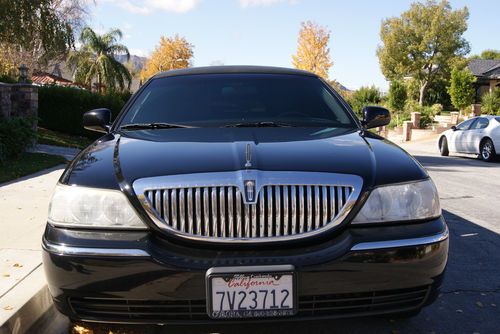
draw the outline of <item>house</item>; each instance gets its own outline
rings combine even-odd
[[[56,75],[51,73],[39,71],[35,72],[34,72],[31,79],[33,84],[34,85],[38,86],[53,85],[69,87],[79,87],[79,85],[70,80],[66,79],[61,76]]]
[[[475,84],[476,92],[476,102],[480,102],[481,97],[484,93],[494,91],[492,90],[496,88],[500,88],[500,60],[482,59],[472,59],[468,64],[468,68],[477,79]]]

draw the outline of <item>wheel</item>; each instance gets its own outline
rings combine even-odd
[[[441,156],[447,156],[449,155],[449,151],[446,137],[442,136],[439,142],[439,147]]]
[[[481,142],[480,149],[480,156],[482,160],[489,162],[493,161],[495,159],[496,153],[493,143],[488,137]]]

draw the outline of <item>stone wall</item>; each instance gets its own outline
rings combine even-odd
[[[35,127],[36,125],[36,119],[38,116],[38,87],[28,84],[10,84],[0,83],[0,111],[4,118],[17,117],[28,117],[33,118]]]

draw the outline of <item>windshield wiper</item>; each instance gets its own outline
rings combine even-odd
[[[189,126],[177,124],[158,122],[154,123],[133,123],[120,126],[120,129],[132,130],[149,129],[162,129],[181,128],[189,128],[192,126]]]
[[[267,121],[262,121],[260,122],[255,122],[237,123],[224,125],[223,127],[295,127],[295,125],[281,122]]]

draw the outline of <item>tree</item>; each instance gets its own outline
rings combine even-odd
[[[406,86],[399,81],[395,80],[390,83],[388,98],[388,103],[389,107],[394,111],[403,111],[407,97]]]
[[[474,102],[475,90],[473,85],[476,81],[476,77],[466,68],[461,70],[455,67],[451,72],[451,76],[450,85],[448,89],[448,92],[451,98],[451,101],[454,107],[460,110],[463,110]]]
[[[330,36],[330,32],[324,27],[310,21],[302,22],[298,40],[298,46],[296,54],[292,56],[292,63],[295,68],[312,72],[325,79],[327,79],[329,70],[333,64],[330,58],[330,50],[328,46]]]
[[[394,17],[386,19],[382,23],[380,35],[383,44],[378,48],[377,53],[383,74],[390,80],[401,79],[405,77],[411,77],[418,81],[419,87],[419,104],[423,105],[426,89],[437,77],[450,71],[457,61],[468,53],[470,49],[468,42],[462,36],[467,28],[468,11],[467,6],[459,10],[452,10],[448,1],[444,0],[439,3],[433,0],[429,0],[425,3],[413,3],[408,11],[402,13],[400,17]]]
[[[157,73],[174,69],[178,69],[190,67],[191,65],[193,54],[193,45],[188,42],[185,38],[176,34],[173,38],[161,36],[159,46],[157,46],[143,68],[140,76],[142,81],[146,80]]]
[[[382,99],[380,90],[374,86],[368,87],[364,86],[352,93],[348,101],[354,111],[360,116],[362,116],[362,111],[363,107],[370,105],[379,105]]]
[[[109,90],[115,90],[118,86],[122,91],[125,87],[130,88],[132,78],[128,68],[115,59],[117,54],[125,54],[128,61],[131,58],[127,47],[116,42],[122,38],[122,32],[118,29],[112,29],[108,33],[101,35],[97,34],[91,28],[87,27],[82,30],[80,37],[81,47],[78,51],[71,52],[68,58],[68,64],[75,69],[75,81],[90,87],[94,81],[97,83],[97,88],[100,94],[104,86]]]
[[[479,55],[475,55],[470,58],[472,59],[483,59],[496,60],[500,60],[500,50],[487,49],[489,50],[485,50]]]
[[[388,106],[391,110],[391,112],[395,115],[396,125],[399,126],[401,117],[405,112],[404,108],[405,108],[406,101],[408,96],[406,86],[399,81],[395,80],[390,83],[387,101]]]
[[[87,16],[86,8],[89,3],[85,0],[18,0],[14,1],[0,0],[0,17],[9,19],[0,19],[0,56],[3,67],[10,68],[9,72],[17,72],[17,67],[24,62],[30,69],[40,69],[46,67],[52,62],[58,62],[66,58],[68,52],[74,43],[74,33],[79,30]],[[7,73],[13,75],[17,73]]]

